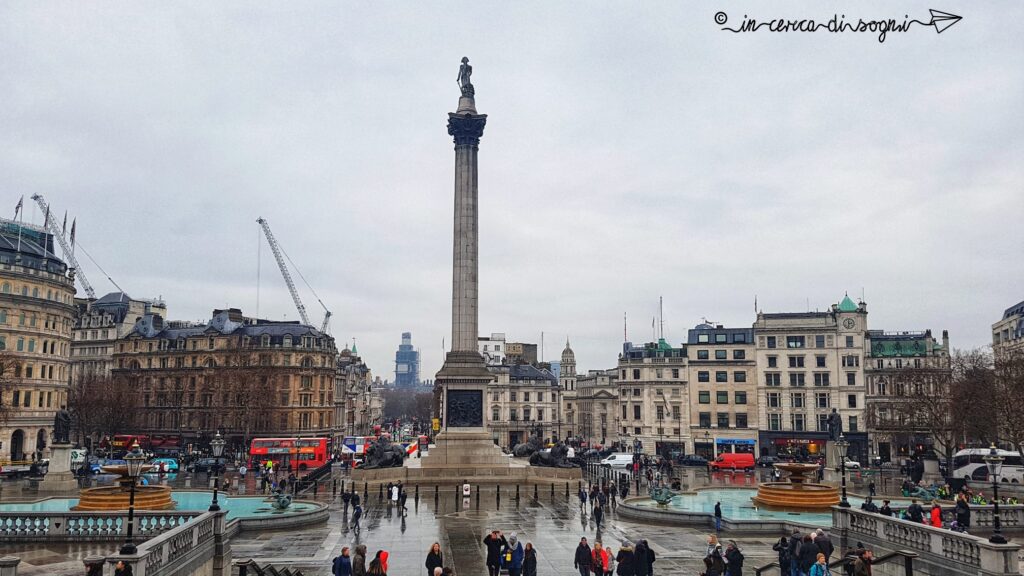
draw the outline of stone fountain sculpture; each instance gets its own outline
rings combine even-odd
[[[755,504],[765,507],[792,510],[821,510],[829,508],[839,502],[838,488],[830,485],[808,482],[808,475],[816,472],[818,468],[817,464],[795,463],[779,463],[774,465],[775,469],[788,474],[787,478],[779,482],[767,482],[759,484],[757,495],[752,498]]]

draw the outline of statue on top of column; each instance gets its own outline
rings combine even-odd
[[[826,421],[830,440],[835,441],[839,440],[842,433],[842,420],[840,415],[838,415],[835,408],[833,408]]]
[[[472,72],[472,67],[469,63],[468,57],[463,57],[461,61],[462,63],[460,67],[457,83],[460,85],[462,96],[467,97],[473,97],[475,93],[474,88],[470,80]]]

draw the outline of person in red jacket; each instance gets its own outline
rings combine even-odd
[[[941,508],[937,503],[933,503],[931,510],[931,526],[938,528],[943,528],[942,517],[942,512]]]
[[[592,555],[591,570],[595,576],[604,576],[607,570],[608,560],[607,551],[603,549],[601,541],[596,541],[592,550]]]

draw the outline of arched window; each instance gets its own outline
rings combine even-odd
[[[28,287],[23,285],[22,288],[21,292],[23,296],[28,296]]]
[[[214,368],[217,366],[216,362],[213,358],[209,358],[205,361],[204,366],[208,368]]]
[[[141,368],[140,363],[136,360],[132,360],[130,363],[130,368],[133,369],[139,369]]]
[[[34,287],[33,290],[33,297],[38,298],[39,296],[39,291],[38,287]]]
[[[305,368],[312,368],[313,366],[313,362],[312,358],[307,356],[303,358],[301,365]]]
[[[28,352],[34,352],[35,350],[35,340],[31,338],[28,342]]]
[[[0,289],[4,293],[10,293],[11,291],[11,287],[10,283],[6,282],[5,281]]]
[[[7,311],[5,310],[0,310],[0,324],[6,324],[7,322]]]
[[[270,335],[266,334],[264,334],[261,338],[261,345],[264,347],[268,347],[271,343],[271,339]]]
[[[292,345],[292,339],[291,335],[285,335],[283,339],[283,346],[286,347],[291,347]]]

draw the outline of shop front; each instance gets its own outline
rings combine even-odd
[[[824,457],[828,436],[827,432],[815,433],[771,432],[760,432],[760,456],[771,456],[803,461],[817,460]]]
[[[752,439],[715,438],[715,454],[730,453],[747,453],[756,454],[756,447],[757,441]]]

